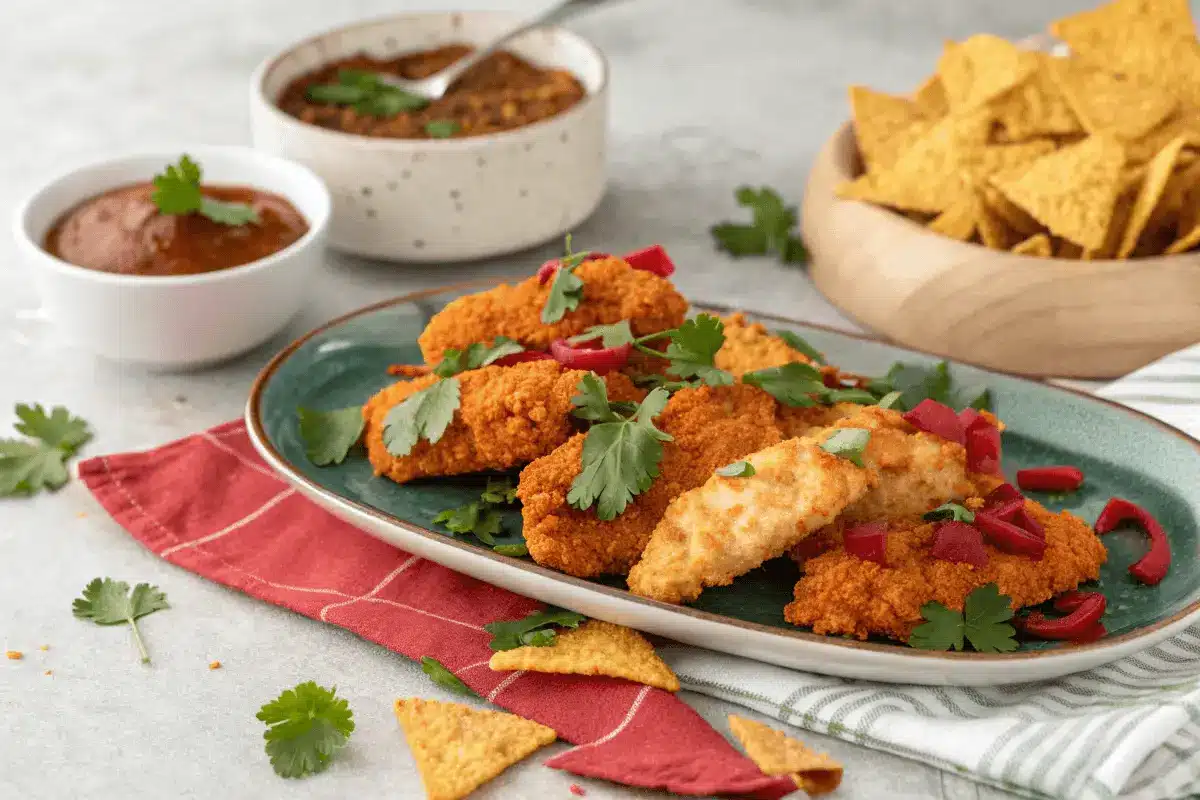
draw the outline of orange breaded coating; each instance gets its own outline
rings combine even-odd
[[[383,443],[384,420],[390,410],[411,395],[436,383],[438,376],[430,375],[386,387],[369,400],[364,408],[366,446],[375,474],[403,483],[416,478],[505,469],[524,464],[551,452],[575,434],[570,402],[585,371],[563,369],[556,361],[542,360],[507,367],[491,366],[458,374],[461,402],[450,425],[436,444],[421,439],[406,457],[392,456]],[[616,372],[605,377],[611,400],[639,400],[645,395],[623,375]]]
[[[750,323],[742,313],[736,313],[723,318],[725,342],[714,358],[714,365],[729,372],[738,377],[747,372],[779,366],[794,362],[812,364],[812,360],[800,352],[789,347],[783,339],[770,333],[762,323]]]
[[[830,426],[841,419],[853,416],[862,410],[863,406],[849,403],[838,403],[831,406],[819,405],[804,407],[795,407],[779,404],[777,422],[785,438],[792,438],[804,436],[816,429]]]
[[[552,281],[541,284],[535,275],[515,285],[504,284],[489,290],[455,299],[434,315],[417,341],[428,364],[438,363],[447,348],[463,349],[476,342],[491,342],[496,336],[508,336],[528,348],[546,350],[553,340],[577,335],[592,326],[629,320],[635,334],[644,335],[677,327],[683,322],[688,303],[669,281],[645,270],[634,269],[620,258],[611,257],[584,262],[573,273],[584,281],[583,298],[576,310],[567,312],[560,321],[548,325],[541,322],[541,315]]]
[[[935,525],[915,516],[891,520],[887,541],[887,567],[852,556],[840,547],[802,563],[805,573],[795,586],[794,601],[785,607],[785,619],[797,625],[810,626],[815,633],[851,635],[864,639],[874,633],[906,641],[912,629],[923,621],[920,609],[925,602],[936,601],[951,609],[962,610],[967,595],[978,587],[995,581],[1001,593],[1011,597],[1014,609],[1037,604],[1099,576],[1099,567],[1106,559],[1106,549],[1085,521],[1065,511],[1055,515],[1034,501],[1027,501],[1026,509],[1045,528],[1047,547],[1043,560],[1035,561],[1026,556],[1004,553],[987,544],[988,564],[982,568],[935,559],[930,553],[935,534]]]
[[[704,483],[716,469],[782,440],[775,424],[775,400],[753,386],[733,385],[682,390],[673,395],[662,413],[654,420],[657,427],[675,438],[664,444],[659,477],[614,520],[600,521],[592,508],[583,512],[568,506],[566,498],[573,480],[580,473],[584,436],[579,434],[549,455],[538,459],[521,471],[517,494],[523,505],[524,535],[531,555],[538,563],[581,577],[605,574],[625,574],[636,563],[671,499]]]

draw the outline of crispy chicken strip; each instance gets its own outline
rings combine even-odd
[[[739,377],[747,372],[779,366],[794,362],[812,364],[811,359],[787,345],[783,339],[770,333],[766,327],[759,323],[750,323],[742,313],[736,313],[723,318],[725,342],[715,356],[714,365]]]
[[[547,325],[541,322],[541,313],[552,283],[541,284],[535,275],[515,285],[504,284],[489,290],[455,299],[434,315],[418,341],[427,364],[438,363],[447,348],[463,349],[476,342],[490,342],[497,336],[507,336],[529,348],[546,350],[553,340],[577,335],[592,326],[629,320],[635,334],[644,335],[677,327],[683,322],[688,303],[669,281],[647,271],[633,269],[621,258],[612,257],[585,262],[573,273],[584,281],[583,298],[577,309],[567,312],[559,322]]]
[[[636,594],[672,603],[695,601],[705,586],[729,585],[734,578],[782,554],[803,537],[829,524],[847,505],[859,499],[878,480],[871,470],[823,450],[819,445],[828,437],[818,433],[812,437],[789,439],[745,458],[756,470],[753,476],[735,479],[712,474],[702,487],[686,492],[671,503],[653,534],[641,559],[629,573],[628,586]]]
[[[523,503],[524,534],[531,555],[538,563],[578,576],[626,573],[639,557],[670,501],[681,493],[702,484],[718,468],[781,440],[775,424],[775,400],[754,386],[735,385],[681,390],[673,395],[655,425],[675,438],[665,443],[659,477],[614,520],[601,522],[592,510],[580,511],[566,504],[571,483],[580,472],[584,436],[579,434],[549,455],[534,461],[521,472],[517,495]]]
[[[393,384],[373,396],[364,407],[366,447],[376,474],[403,483],[417,478],[511,468],[544,456],[568,440],[577,431],[570,415],[572,398],[585,371],[563,369],[556,361],[546,360],[522,363],[509,367],[490,366],[459,374],[461,405],[442,437],[434,445],[422,438],[407,456],[399,457],[390,454],[383,442],[384,421],[389,411],[413,394],[434,384],[439,379],[432,375]],[[645,393],[618,372],[604,377],[611,400],[641,400]]]
[[[1106,549],[1085,521],[1065,511],[1055,515],[1034,501],[1027,501],[1026,509],[1044,527],[1048,545],[1043,559],[1037,562],[1025,556],[1005,553],[985,544],[990,559],[984,568],[934,559],[930,554],[936,527],[917,516],[894,518],[889,525],[886,567],[849,555],[840,546],[803,563],[805,574],[795,586],[794,601],[785,608],[785,619],[797,625],[810,626],[815,633],[851,635],[863,639],[874,633],[905,641],[914,627],[922,622],[920,607],[931,600],[961,611],[967,595],[978,587],[995,581],[1001,593],[1012,597],[1013,609],[1037,604],[1099,576],[1099,567],[1106,559]],[[975,497],[966,504],[978,508],[983,501]]]

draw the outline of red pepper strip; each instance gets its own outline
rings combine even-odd
[[[537,276],[540,284],[544,284],[548,282],[561,265],[561,259],[552,259],[543,263],[537,272]],[[590,252],[582,260],[583,262],[605,258],[609,258],[610,254],[598,252]]]
[[[1095,529],[1098,534],[1108,533],[1127,521],[1134,521],[1140,525],[1150,540],[1149,550],[1139,561],[1129,567],[1129,572],[1134,578],[1147,585],[1156,585],[1167,575],[1171,561],[1170,544],[1163,529],[1156,519],[1141,507],[1129,501],[1114,497],[1105,506],[1095,524]]]
[[[861,559],[887,566],[886,553],[886,547],[888,527],[886,522],[872,522],[845,529],[843,533],[843,545],[846,552]]]
[[[1022,490],[1033,491],[1060,492],[1067,492],[1076,490],[1082,485],[1084,478],[1083,472],[1076,467],[1061,465],[1018,470],[1016,475],[1018,484]]]
[[[1077,608],[1066,616],[1055,619],[1049,619],[1040,612],[1035,611],[1029,614],[1021,623],[1021,627],[1024,632],[1044,639],[1067,640],[1077,640],[1081,637],[1092,633],[1106,609],[1106,599],[1101,593],[1091,593]]]
[[[662,246],[658,244],[627,254],[623,258],[628,264],[635,269],[647,271],[664,278],[670,277],[675,271],[675,266]]]
[[[988,506],[986,502],[984,507],[988,513],[1006,521],[1014,522],[1013,517],[1020,512],[1024,510],[1025,504],[1024,498],[1018,497]],[[1018,523],[1014,523],[1021,527],[1026,527]]]
[[[994,506],[1016,499],[1023,499],[1023,495],[1014,487],[1009,483],[1003,483],[991,491],[984,499],[984,507],[989,509]]]
[[[977,409],[969,407],[957,413],[962,427],[965,430],[977,419],[984,417]]]
[[[1044,541],[1045,539],[1045,531],[1042,525],[1036,521],[1026,508],[1022,505],[1012,516],[1008,521]]]
[[[1005,552],[1030,556],[1035,560],[1039,560],[1043,557],[1046,547],[1045,539],[1037,536],[1012,523],[1007,522],[984,511],[976,511],[975,516],[975,524],[997,548]]]
[[[1064,593],[1055,598],[1053,604],[1055,610],[1064,613],[1070,613],[1076,609],[1090,596],[1096,592],[1085,592],[1075,590]]]
[[[981,415],[969,424],[965,432],[965,443],[967,451],[967,466],[970,471],[985,474],[1000,474],[1001,448],[1000,431]]]
[[[511,366],[520,363],[543,360],[554,360],[554,356],[547,352],[543,351],[532,350],[511,354],[498,359],[492,364],[498,366]]]
[[[832,548],[833,544],[827,536],[814,534],[803,539],[789,550],[788,554],[797,564],[801,565],[809,559],[817,557]]]
[[[628,362],[632,347],[632,343],[602,349],[580,348],[573,347],[564,339],[557,339],[550,344],[550,352],[552,357],[565,367],[569,369],[589,370],[601,374],[621,369]]]
[[[1105,626],[1102,622],[1097,622],[1089,629],[1076,638],[1071,641],[1081,644],[1095,641],[1107,635],[1107,630]]]
[[[934,542],[930,552],[934,558],[946,561],[970,564],[980,569],[988,564],[988,554],[984,546],[983,537],[978,529],[968,524],[957,521],[949,521],[940,524],[936,530]]]
[[[903,414],[903,418],[919,430],[935,435],[960,444],[965,444],[965,432],[960,423],[957,413],[950,407],[928,398],[923,400],[913,409]]]

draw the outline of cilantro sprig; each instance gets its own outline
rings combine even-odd
[[[479,696],[438,660],[429,656],[421,658],[422,671],[436,684],[453,693],[468,696]]]
[[[309,86],[306,92],[306,99],[316,103],[351,106],[358,114],[383,118],[394,116],[403,112],[420,110],[429,104],[428,99],[385,83],[379,73],[355,69],[343,69],[338,72],[335,82]]]
[[[790,348],[799,352],[811,359],[814,363],[821,364],[825,364],[824,355],[798,334],[793,331],[781,329],[775,331],[774,334],[784,341]]]
[[[807,260],[807,253],[801,240],[792,232],[798,218],[796,207],[786,205],[778,193],[768,187],[755,188],[744,186],[736,190],[735,196],[739,205],[751,211],[752,217],[750,225],[725,222],[712,226],[710,230],[718,248],[735,257],[775,254],[783,263],[801,263]]]
[[[316,466],[326,466],[332,464],[341,464],[360,439],[365,423],[361,407],[354,406],[330,411],[318,411],[302,407],[297,408],[298,428],[307,458]]]
[[[751,477],[755,475],[756,471],[753,465],[743,459],[720,468],[715,471],[717,475],[724,477]]]
[[[856,428],[839,428],[819,446],[825,451],[843,458],[860,467],[864,466],[862,455],[870,439],[870,430]]]
[[[443,378],[452,377],[462,372],[481,368],[492,364],[499,359],[526,351],[521,344],[505,336],[496,336],[490,345],[482,342],[473,343],[464,350],[453,348],[446,349],[440,362],[432,368],[433,373]]]
[[[613,409],[608,400],[605,384],[590,373],[576,386],[580,394],[572,399],[576,415],[593,419],[594,423],[586,434],[581,461],[582,469],[573,481],[567,496],[568,504],[582,512],[595,506],[597,518],[609,521],[622,513],[633,498],[646,490],[658,475],[658,466],[663,454],[662,441],[672,441],[673,437],[655,427],[652,420],[664,409],[670,394],[663,388],[653,389],[630,416]]]
[[[630,320],[623,320],[609,325],[596,325],[590,327],[580,334],[569,338],[569,343],[578,345],[600,339],[602,347],[609,348],[635,342],[637,340],[632,331]],[[642,340],[648,340],[653,337],[646,337]]]
[[[525,646],[553,646],[556,636],[555,627],[576,628],[587,618],[578,613],[558,608],[549,608],[545,610],[532,613],[522,619],[513,621],[498,621],[484,625],[485,630],[494,635],[488,646],[494,651],[503,651]]]
[[[741,382],[759,387],[774,397],[782,404],[794,407],[810,407],[818,404],[829,405],[841,402],[869,405],[875,403],[877,399],[873,394],[865,390],[854,388],[832,388],[825,385],[822,374],[812,365],[799,362],[791,362],[780,366],[762,369],[743,374]]]
[[[1013,616],[1010,597],[1000,594],[997,583],[989,583],[976,589],[966,596],[963,612],[955,611],[935,601],[924,604],[920,610],[925,622],[913,629],[907,643],[914,648],[942,651],[951,650],[964,651],[964,637],[976,651],[984,653],[998,653],[1014,651],[1018,647],[1013,626],[1007,623]]]
[[[184,215],[196,213],[220,224],[235,226],[260,222],[259,214],[253,207],[245,203],[221,201],[204,195],[201,189],[202,170],[200,166],[185,153],[177,164],[167,165],[162,173],[156,174],[151,182],[154,188],[151,194],[151,200],[163,215]]]
[[[14,426],[17,431],[31,439],[0,439],[0,497],[33,494],[43,489],[54,490],[62,487],[69,480],[65,461],[92,437],[88,425],[83,419],[74,416],[62,406],[55,406],[48,414],[41,404],[18,404],[14,410],[19,421]]]
[[[335,687],[329,690],[309,680],[282,692],[279,697],[262,706],[255,717],[267,725],[264,735],[266,752],[275,771],[280,777],[297,778],[320,772],[327,768],[335,752],[346,744],[355,727],[352,712],[345,699],[337,697]]]
[[[948,502],[924,514],[923,518],[930,521],[941,520],[950,520],[967,523],[973,523],[975,519],[975,514],[970,510],[958,503]]]
[[[882,400],[888,399],[888,407],[901,411],[911,410],[925,399],[931,399],[949,406],[958,411],[970,407],[982,410],[992,410],[991,392],[984,386],[955,387],[947,363],[943,361],[931,367],[895,362],[884,377],[874,379],[867,384],[867,389]]]
[[[112,625],[127,624],[131,627],[136,645],[141,655],[142,663],[149,664],[151,660],[137,624],[137,620],[154,612],[168,608],[165,594],[156,587],[146,583],[138,583],[131,592],[128,583],[107,578],[95,578],[83,589],[82,596],[73,600],[72,611],[75,617],[90,620],[99,625]]]
[[[427,134],[432,138],[438,139],[443,138],[449,138],[461,130],[460,124],[455,120],[431,120],[425,124],[424,129]]]
[[[551,324],[560,321],[568,311],[576,310],[583,298],[584,281],[573,273],[590,255],[590,251],[572,252],[572,236],[568,234],[565,241],[565,254],[559,261],[559,267],[555,270],[548,295],[542,309],[540,319],[545,324]]]
[[[489,480],[478,501],[473,501],[462,506],[441,511],[432,521],[436,524],[441,524],[455,534],[472,535],[482,543],[493,548],[495,552],[503,555],[522,556],[527,554],[527,549],[523,542],[496,544],[495,537],[503,533],[503,522],[500,509],[516,502],[516,486],[505,480]]]
[[[660,376],[646,376],[646,381],[651,385],[667,387],[668,391],[705,384],[716,386],[731,384],[734,379],[730,373],[715,366],[715,357],[725,342],[723,321],[713,315],[701,314],[687,320],[679,327],[632,339],[633,348],[653,357],[668,360],[667,374],[680,380],[668,381]],[[648,346],[648,342],[668,338],[668,345],[664,352]]]
[[[457,378],[445,378],[430,386],[411,395],[388,412],[384,419],[383,442],[388,452],[397,457],[408,456],[419,440],[424,438],[432,444],[438,442],[451,422],[460,402],[460,387]]]

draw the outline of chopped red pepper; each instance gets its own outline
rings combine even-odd
[[[1170,545],[1164,530],[1154,517],[1141,507],[1129,501],[1114,497],[1105,506],[1095,524],[1095,529],[1098,534],[1105,534],[1119,527],[1123,522],[1134,521],[1141,527],[1150,540],[1149,550],[1139,561],[1129,567],[1129,572],[1134,578],[1147,585],[1156,585],[1167,575],[1171,561]]]
[[[990,508],[1015,499],[1024,499],[1022,494],[1014,487],[1009,483],[1003,483],[991,491],[984,499],[984,508]]]
[[[966,523],[957,521],[949,521],[940,524],[936,530],[934,542],[930,554],[941,560],[969,564],[979,568],[985,567],[988,562],[988,554],[985,548],[981,532],[976,528]]]
[[[1084,478],[1083,472],[1076,467],[1063,465],[1017,470],[1017,482],[1021,489],[1029,491],[1064,492],[1075,491],[1082,485]]]
[[[928,398],[923,400],[913,409],[903,414],[903,418],[918,429],[961,444],[965,444],[964,430],[960,423],[958,415],[952,408]]]
[[[972,421],[966,430],[964,436],[967,453],[967,466],[970,471],[985,474],[1000,474],[1001,444],[1000,431],[981,415]]]
[[[1045,531],[1042,525],[1035,520],[1026,507],[1023,506],[1014,512],[1008,521],[1044,541],[1045,539]]]
[[[633,346],[630,342],[615,347],[605,348],[574,347],[564,339],[557,339],[550,344],[550,352],[551,356],[565,367],[569,369],[589,370],[601,374],[621,369],[628,361]]]
[[[1102,622],[1097,622],[1090,628],[1082,633],[1076,638],[1072,639],[1071,641],[1078,644],[1093,642],[1107,635],[1107,630],[1105,626]]]
[[[650,272],[664,278],[670,277],[675,271],[675,267],[662,246],[657,244],[625,255],[624,260],[633,268]]]
[[[989,506],[985,504],[984,508],[989,513],[1003,520],[1012,522],[1015,515],[1024,510],[1025,506],[1025,502],[1024,498],[1019,497]],[[1020,528],[1024,526],[1017,523]]]
[[[561,259],[552,259],[543,263],[537,272],[537,276],[540,284],[544,284],[548,282],[561,265]],[[612,257],[608,253],[596,252],[590,252],[582,258],[581,263],[588,261]]]
[[[1063,593],[1054,599],[1053,605],[1056,611],[1063,613],[1070,613],[1079,607],[1093,592],[1085,592],[1074,590]]]
[[[1040,612],[1034,611],[1021,621],[1020,626],[1025,633],[1044,639],[1067,640],[1077,640],[1095,633],[1095,626],[1100,624],[1100,619],[1106,608],[1106,599],[1101,593],[1091,593],[1072,611],[1066,616],[1055,619],[1050,619]]]
[[[975,516],[975,524],[997,548],[1005,552],[1030,556],[1035,560],[1041,560],[1046,548],[1045,538],[1037,536],[1010,522],[1005,521],[985,511],[976,511]]]
[[[530,350],[503,356],[492,363],[497,366],[511,366],[520,363],[542,360],[554,360],[554,356],[549,353],[544,351]]]
[[[843,533],[843,545],[846,552],[861,559],[874,562],[887,567],[886,548],[888,527],[886,522],[872,522],[845,529]]]
[[[580,796],[586,796],[586,791],[580,786],[576,784],[572,784],[569,786],[569,790],[573,795]]]
[[[983,416],[976,408],[968,407],[957,413],[964,432],[976,419],[984,418]]]

